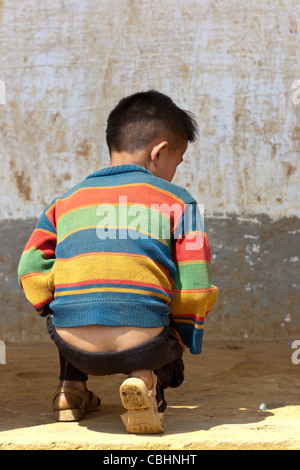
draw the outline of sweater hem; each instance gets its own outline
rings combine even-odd
[[[52,321],[54,326],[63,328],[66,327],[73,327],[93,325],[151,327],[162,327],[168,325],[170,321],[170,308],[166,305],[145,304],[133,301],[124,303],[112,300],[100,301],[78,301],[75,303],[54,301],[49,305],[53,315]]]

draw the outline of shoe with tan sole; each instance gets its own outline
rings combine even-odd
[[[148,433],[153,434],[164,432],[164,413],[159,413],[157,406],[156,394],[157,376],[152,371],[153,384],[150,390],[146,387],[145,383],[142,379],[131,377],[125,380],[120,387],[120,395],[122,403],[127,412],[120,416],[125,426],[127,431],[131,433],[144,434]]]

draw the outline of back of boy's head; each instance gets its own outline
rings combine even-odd
[[[156,138],[159,137],[169,140],[169,144],[174,148],[178,147],[184,141],[195,142],[198,131],[198,127],[196,122],[192,113],[181,109],[167,96],[157,91],[149,90],[151,91],[141,92],[123,98],[111,112],[108,117],[107,123],[106,136],[107,143],[110,152],[123,152],[134,153],[143,149]]]

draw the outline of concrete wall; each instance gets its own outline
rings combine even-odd
[[[188,149],[185,160],[174,181],[186,187],[205,206],[206,224],[211,243],[213,281],[220,289],[220,299],[207,321],[206,336],[213,338],[264,338],[275,339],[300,337],[299,302],[299,222],[300,86],[300,5],[298,0],[267,0],[242,2],[238,0],[150,0],[87,0],[16,1],[0,0],[0,78],[6,85],[6,104],[0,104],[0,220],[1,246],[0,291],[2,298],[0,321],[0,339],[40,339],[44,326],[24,300],[16,282],[16,269],[20,253],[45,205],[96,169],[109,164],[104,132],[108,113],[121,97],[134,92],[154,88],[172,96],[177,104],[196,113],[201,130],[200,139]]]

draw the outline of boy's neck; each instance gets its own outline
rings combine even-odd
[[[111,161],[110,166],[124,165],[129,164],[136,164],[141,166],[145,168],[147,168],[147,159],[144,153],[140,152],[135,154],[131,154],[126,152],[112,152],[111,157]]]
[[[138,165],[144,168],[149,170],[150,169],[149,165],[151,161],[151,157],[150,159],[146,151],[142,150],[142,151],[132,154],[127,152],[112,152],[111,155],[111,161],[110,166],[112,166],[134,164]]]

